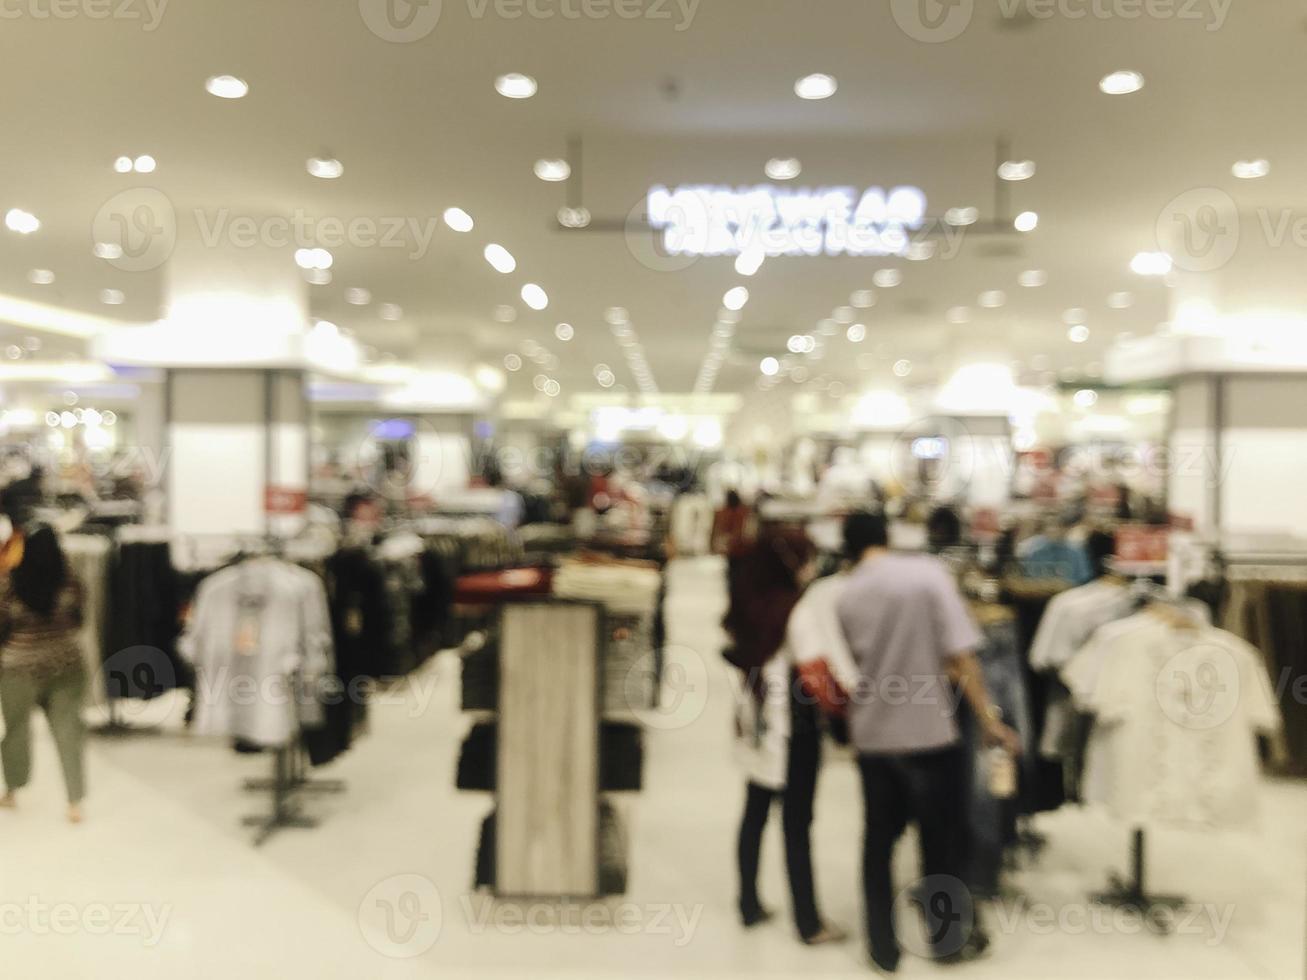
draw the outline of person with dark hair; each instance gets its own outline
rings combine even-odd
[[[803,944],[814,945],[843,941],[845,933],[823,921],[817,907],[813,876],[810,834],[820,760],[821,727],[815,702],[801,692],[795,658],[786,637],[792,612],[800,601],[813,550],[804,533],[766,528],[740,560],[737,585],[725,623],[734,643],[726,659],[743,674],[736,721],[738,753],[748,774],[745,807],[739,833],[737,851],[740,884],[739,913],[746,928],[768,921],[773,916],[762,904],[756,889],[762,836],[774,800],[781,799],[786,860],[796,928]]]
[[[1115,554],[1116,548],[1115,535],[1099,530],[1094,530],[1087,536],[1084,547],[1089,560],[1092,571],[1093,579],[1097,580],[1110,573],[1109,560]]]
[[[726,557],[728,590],[734,598],[737,579],[744,555],[749,551],[751,544],[753,513],[735,489],[727,491],[724,507],[715,513],[710,539],[713,552]]]
[[[71,573],[54,530],[42,526],[24,537],[22,559],[0,586],[0,705],[6,732],[0,743],[0,761],[6,785],[0,806],[14,807],[16,791],[28,784],[31,770],[30,718],[33,708],[39,705],[46,716],[61,761],[67,793],[69,821],[81,822],[80,804],[84,796],[83,755],[84,729],[80,710],[86,679],[78,637],[83,618],[84,594],[79,580]]]
[[[893,920],[895,902],[891,870],[894,846],[908,822],[918,823],[923,880],[909,895],[923,912],[936,959],[944,964],[965,961],[983,953],[988,944],[969,894],[961,883],[965,868],[967,833],[964,821],[967,763],[956,717],[960,696],[966,699],[980,725],[986,742],[1019,756],[1020,739],[993,708],[975,652],[983,641],[947,568],[936,557],[892,553],[888,547],[888,525],[881,514],[857,513],[846,518],[843,540],[849,557],[857,562],[837,605],[842,628],[861,675],[848,717],[861,771],[865,801],[864,892],[868,939],[873,962],[884,972],[895,972],[901,954]]]
[[[963,528],[962,521],[956,510],[947,506],[941,506],[932,511],[927,520],[926,524],[928,547],[933,554],[961,545],[963,537]]]

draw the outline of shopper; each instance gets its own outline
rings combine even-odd
[[[742,559],[749,550],[752,533],[753,513],[735,489],[727,491],[725,506],[717,511],[714,518],[711,536],[711,545],[714,553],[725,556],[727,562],[728,591],[733,600],[735,593],[735,586]]]
[[[739,753],[748,774],[746,801],[737,847],[740,882],[739,909],[743,924],[749,928],[772,918],[758,897],[757,880],[762,836],[774,799],[781,798],[783,833],[795,924],[801,941],[811,946],[844,940],[844,932],[823,922],[817,907],[812,866],[810,834],[821,753],[821,726],[814,700],[802,693],[791,647],[785,633],[808,573],[811,546],[803,535],[768,529],[740,559],[738,588],[725,621],[734,643],[727,657],[744,675],[736,722]]]
[[[70,571],[54,530],[43,526],[25,537],[21,562],[0,584],[0,701],[5,727],[0,753],[6,790],[0,806],[14,807],[16,791],[28,784],[31,768],[30,718],[33,707],[40,706],[45,714],[59,754],[67,792],[69,821],[79,823],[82,817],[80,805],[84,795],[83,758],[84,730],[80,710],[86,681],[78,634],[83,618],[83,588]]]
[[[873,961],[882,971],[895,972],[901,955],[893,921],[895,895],[890,876],[894,844],[909,821],[918,823],[924,879],[908,895],[922,910],[935,959],[948,964],[976,958],[989,945],[963,881],[966,853],[966,761],[955,716],[959,691],[982,723],[985,741],[1016,755],[1020,752],[1019,736],[1000,721],[991,704],[975,652],[982,640],[947,569],[934,557],[890,553],[885,518],[860,512],[847,517],[843,534],[848,555],[858,562],[839,600],[839,618],[861,676],[850,709],[851,738],[859,755],[865,802],[864,887],[868,938]]]

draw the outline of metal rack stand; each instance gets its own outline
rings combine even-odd
[[[1180,896],[1149,895],[1145,885],[1146,836],[1143,828],[1136,827],[1132,834],[1131,863],[1131,877],[1128,881],[1115,874],[1111,876],[1109,890],[1092,897],[1094,901],[1100,904],[1127,909],[1153,919],[1155,925],[1159,932],[1166,933],[1170,931],[1170,917],[1155,917],[1156,910],[1163,909],[1174,911],[1190,904],[1188,899]]]
[[[307,767],[302,744],[298,741],[277,749],[273,756],[272,774],[270,778],[246,780],[243,787],[248,792],[270,792],[272,799],[271,813],[264,815],[243,817],[242,825],[258,828],[254,844],[259,847],[281,828],[310,829],[318,826],[319,821],[302,813],[295,797],[296,793],[331,794],[345,792],[346,786],[342,780],[310,780],[307,776]]]

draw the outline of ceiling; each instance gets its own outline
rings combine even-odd
[[[1091,377],[1117,334],[1151,332],[1170,315],[1167,285],[1129,272],[1134,253],[1157,248],[1156,223],[1170,201],[1189,188],[1220,187],[1244,210],[1290,207],[1303,197],[1307,144],[1295,99],[1307,83],[1303,6],[1278,0],[1236,6],[1221,0],[1148,5],[1122,0],[1009,0],[977,4],[966,30],[944,43],[919,42],[898,24],[914,3],[847,0],[533,0],[544,20],[512,0],[444,0],[438,24],[424,38],[397,44],[368,29],[382,1],[244,0],[187,4],[140,0],[75,0],[67,20],[40,16],[52,0],[22,0],[0,27],[0,72],[6,151],[0,158],[0,213],[16,206],[38,215],[43,227],[27,237],[0,229],[0,295],[133,322],[155,319],[166,304],[166,267],[127,273],[92,255],[94,218],[106,201],[127,188],[156,188],[169,198],[180,220],[291,215],[411,222],[402,247],[336,247],[332,284],[309,287],[312,313],[356,332],[364,343],[407,362],[437,365],[497,364],[530,339],[554,353],[563,393],[596,389],[594,365],[611,364],[622,387],[636,386],[603,315],[608,306],[628,309],[658,388],[673,393],[694,386],[725,290],[746,282],[751,293],[715,390],[752,388],[762,356],[784,354],[788,336],[811,333],[883,266],[902,269],[902,285],[878,291],[862,344],[833,336],[821,361],[807,365],[810,383],[839,380],[847,390],[873,383],[899,358],[913,361],[912,382],[931,382],[969,352],[1002,355],[1038,379]],[[532,176],[536,159],[564,156],[569,136],[583,138],[584,204],[599,218],[637,218],[653,184],[760,184],[769,157],[800,157],[802,187],[918,185],[933,216],[962,205],[995,219],[996,142],[1039,165],[1033,180],[1007,185],[1011,212],[1037,210],[1041,225],[1030,235],[964,235],[955,253],[921,262],[864,258],[775,258],[745,281],[727,257],[665,263],[654,255],[647,230],[561,232],[554,219],[565,189]],[[840,91],[814,103],[795,97],[794,80],[813,71],[835,75]],[[1105,73],[1126,67],[1146,76],[1142,92],[1110,98],[1097,89]],[[535,98],[511,101],[495,93],[495,77],[515,70],[539,80]],[[225,72],[250,82],[249,97],[229,102],[205,93],[205,78]],[[518,271],[500,276],[481,256],[492,240],[517,256]],[[335,155],[346,173],[330,182],[306,174],[306,157]],[[114,173],[114,158],[150,153],[159,165],[151,175]],[[1231,177],[1233,161],[1267,157],[1273,172],[1254,182]],[[1087,311],[1090,340],[1071,344],[1062,315],[1070,307]],[[533,313],[517,297],[528,280],[548,290],[550,308]],[[437,221],[453,205],[473,215],[475,230],[459,235]],[[1047,271],[1043,288],[1020,288],[1016,277],[1027,268]],[[987,289],[1007,292],[1002,309],[980,309],[976,298]],[[346,287],[368,288],[374,301],[364,308],[344,302]],[[531,391],[530,367],[510,377],[510,393]],[[1109,309],[1109,293],[1134,293],[1130,309]],[[31,285],[31,268],[54,270],[55,284]],[[950,323],[945,311],[968,306],[970,323]],[[384,301],[403,307],[399,321],[379,317]],[[511,303],[517,321],[498,323],[492,311]],[[557,322],[574,324],[575,340],[554,339]],[[122,290],[121,306],[101,303],[104,288]],[[124,17],[94,19],[95,9],[117,9]],[[1174,16],[1128,16],[1145,6]]]

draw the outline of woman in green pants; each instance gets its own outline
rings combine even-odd
[[[78,637],[83,615],[83,588],[70,571],[54,531],[43,526],[25,537],[21,562],[0,585],[0,701],[5,727],[0,753],[6,790],[0,806],[14,807],[16,791],[28,784],[31,768],[30,717],[34,707],[40,706],[45,714],[61,760],[69,802],[68,817],[74,824],[81,821],[80,804],[84,795],[82,698],[86,679]]]

